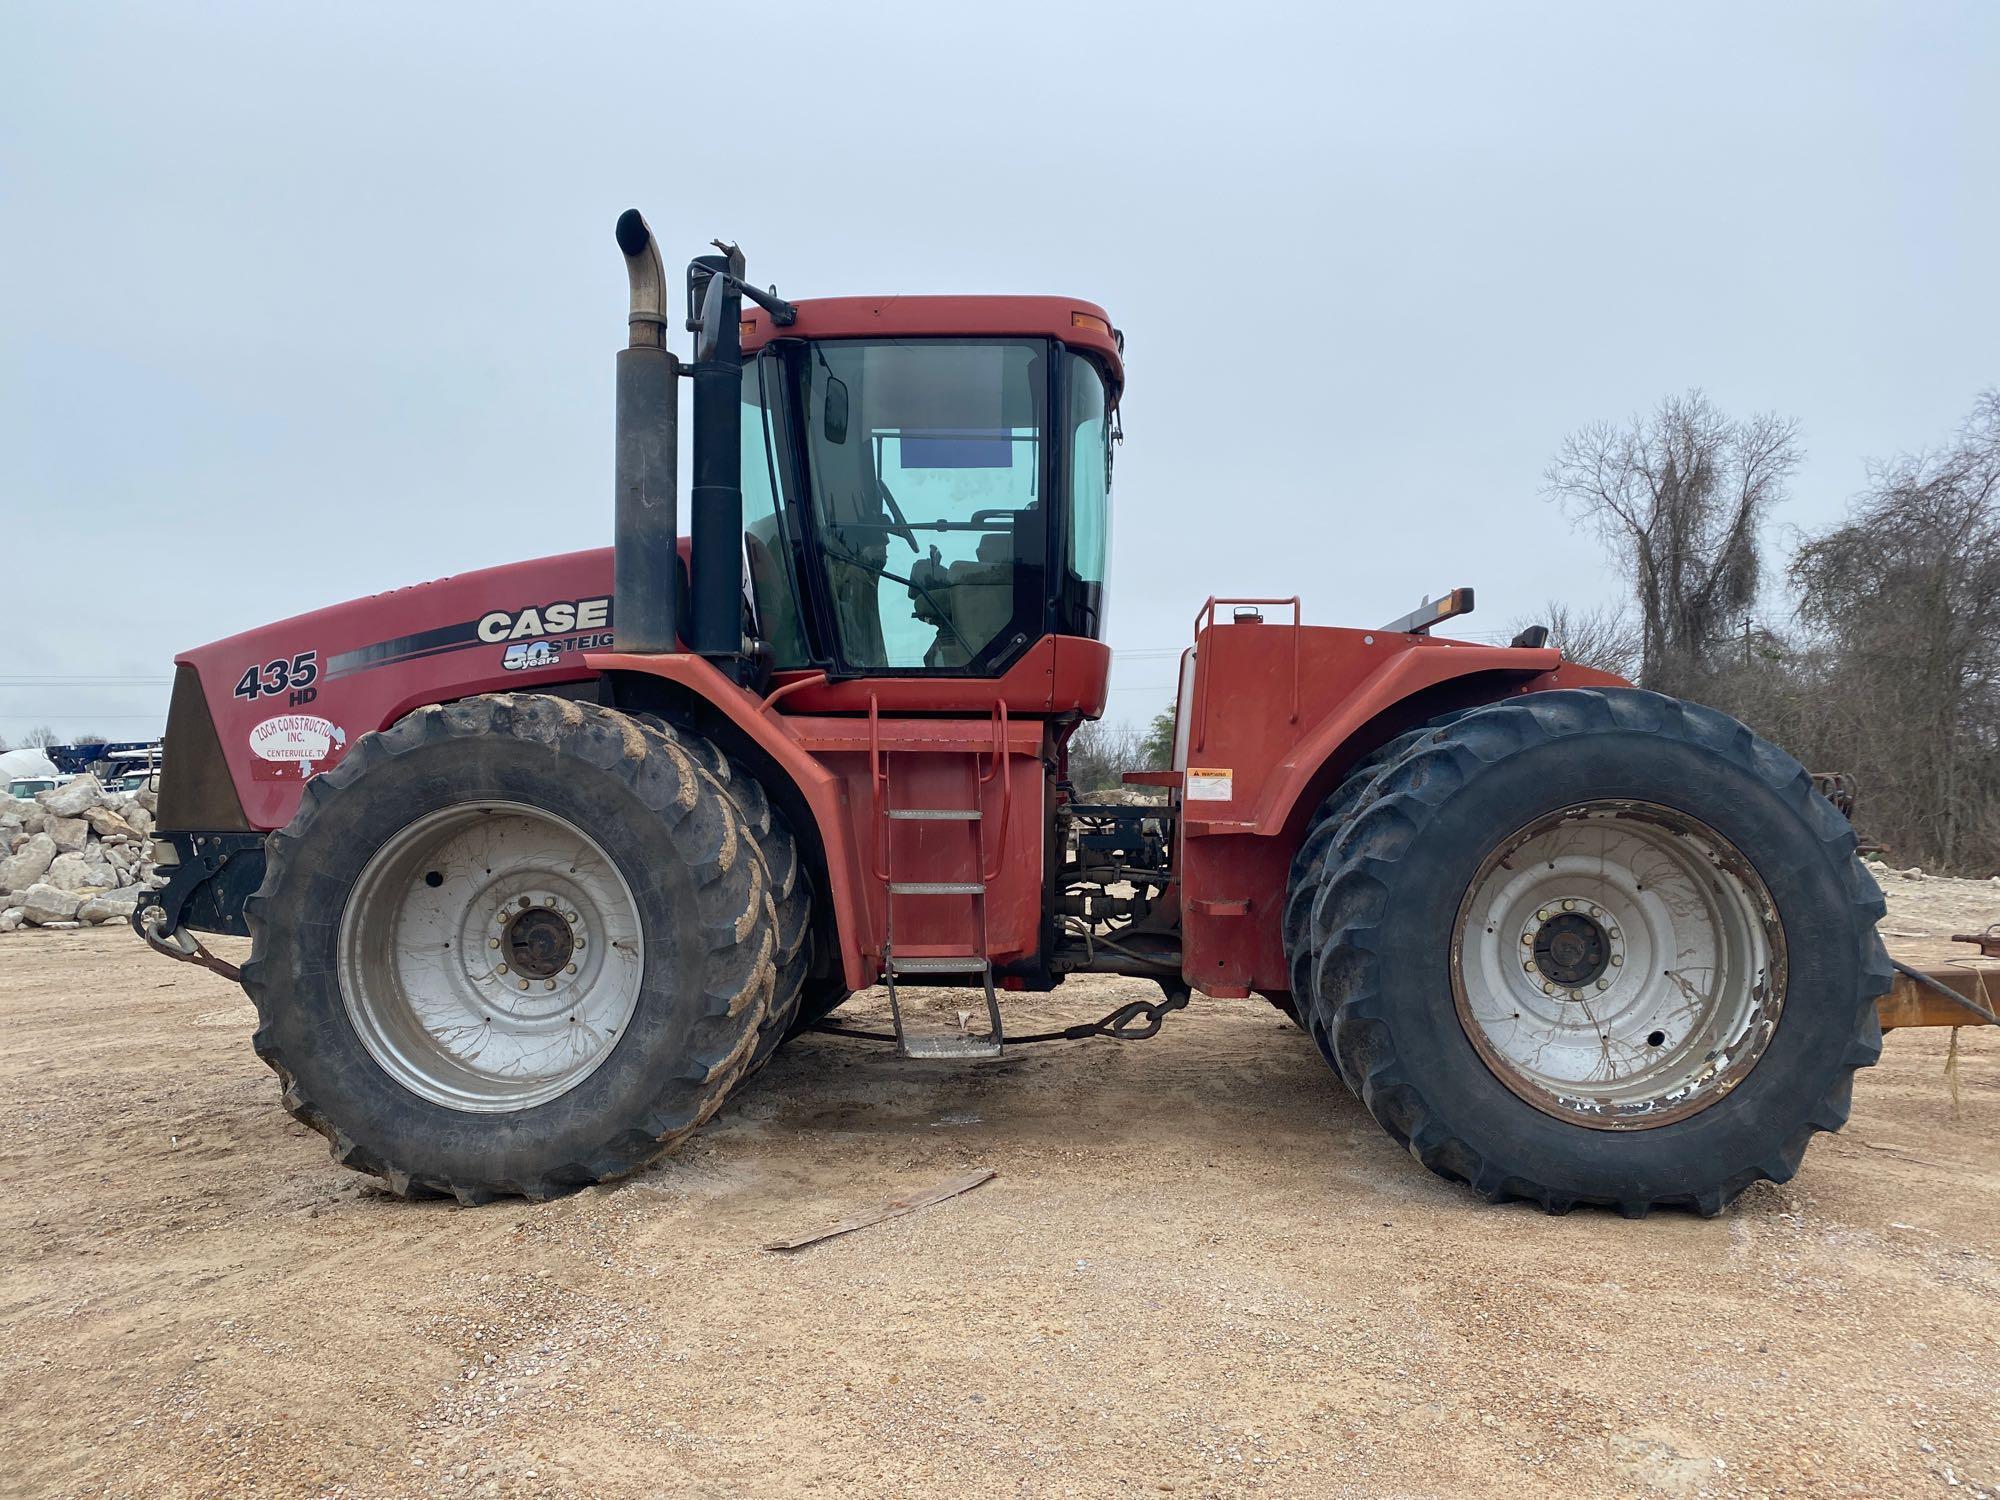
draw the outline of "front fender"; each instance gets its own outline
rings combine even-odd
[[[823,859],[824,894],[831,904],[847,988],[860,990],[875,982],[862,950],[861,935],[870,931],[863,895],[866,872],[852,830],[843,782],[799,743],[785,719],[701,657],[688,653],[660,654],[593,652],[583,657],[586,666],[615,684],[622,677],[650,678],[669,686],[675,695],[697,699],[722,717],[790,780],[810,818]]]

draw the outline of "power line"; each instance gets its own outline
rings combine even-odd
[[[52,716],[67,721],[97,722],[102,721],[127,721],[140,720],[157,723],[163,722],[166,716],[164,712],[140,713],[103,713],[86,710],[75,710]],[[41,715],[8,711],[0,716],[12,719],[26,720],[39,719]]]
[[[172,678],[128,676],[52,676],[10,675],[0,677],[0,688],[33,688],[39,690],[58,688],[101,687],[162,687],[171,685]]]

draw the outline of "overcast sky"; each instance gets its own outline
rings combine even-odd
[[[1171,6],[217,6],[5,6],[0,21],[0,736],[40,723],[127,738],[158,732],[175,651],[336,600],[468,568],[609,541],[613,352],[623,341],[624,278],[610,232],[621,208],[642,206],[676,264],[716,234],[741,241],[753,276],[788,293],[1055,292],[1101,301],[1127,333],[1129,386],[1116,492],[1111,641],[1130,656],[1115,674],[1114,716],[1141,719],[1171,698],[1172,658],[1207,593],[1304,594],[1309,622],[1377,625],[1451,585],[1478,587],[1473,631],[1498,631],[1552,596],[1589,604],[1618,592],[1596,544],[1539,496],[1541,471],[1564,432],[1698,383],[1727,411],[1794,414],[1810,454],[1781,519],[1809,527],[1839,515],[1874,457],[1941,441],[2000,370],[2000,11],[1990,5]]]

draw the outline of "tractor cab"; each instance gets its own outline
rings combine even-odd
[[[1036,642],[1050,635],[1102,638],[1115,408],[1123,373],[1117,339],[1100,309],[1061,298],[937,297],[800,302],[786,326],[758,307],[742,320],[740,445],[745,567],[755,626],[776,670],[824,669],[831,679],[928,674],[983,678],[1000,677]]]

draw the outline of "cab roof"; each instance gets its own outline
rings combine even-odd
[[[748,355],[776,337],[814,338],[1025,337],[1053,338],[1098,358],[1108,375],[1115,402],[1124,379],[1120,340],[1106,312],[1097,304],[1065,297],[996,295],[844,297],[797,301],[797,321],[783,328],[775,327],[768,312],[752,304],[743,308],[742,347]]]

